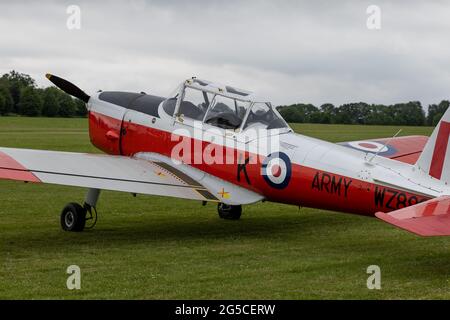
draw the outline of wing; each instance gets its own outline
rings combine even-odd
[[[405,137],[387,138],[369,140],[365,140],[346,142],[339,143],[340,145],[366,152],[375,153],[379,151],[378,155],[393,159],[410,164],[414,164],[419,157],[428,139],[426,136],[403,136]]]
[[[150,157],[138,159],[120,156],[115,156],[62,152],[5,148],[0,148],[0,179],[5,179],[39,183],[46,183],[143,194],[166,196],[205,201],[219,201],[231,204],[242,204],[259,201],[263,198],[254,192],[244,189],[193,168],[188,172],[189,166],[182,164],[175,166],[169,162],[170,158],[163,159],[163,157],[150,159]],[[207,188],[201,180],[208,184]]]
[[[398,227],[422,236],[450,236],[450,196],[442,196],[408,207],[393,211],[389,213],[377,212],[376,216],[382,220]]]

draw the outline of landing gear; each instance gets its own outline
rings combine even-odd
[[[230,220],[236,220],[240,219],[242,212],[242,206],[240,205],[228,205],[223,203],[219,203],[218,206],[218,213],[220,218]]]
[[[60,220],[62,229],[65,231],[82,232],[86,227],[86,220],[93,220],[92,224],[88,227],[89,229],[94,227],[97,221],[97,217],[96,204],[98,200],[100,193],[100,189],[89,189],[83,206],[77,203],[70,203],[66,205],[61,213]],[[90,214],[87,216],[88,212]]]

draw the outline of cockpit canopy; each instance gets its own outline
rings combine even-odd
[[[163,109],[169,116],[174,116],[184,122],[186,118],[195,121],[199,121],[219,128],[237,131],[245,130],[249,128],[270,130],[271,129],[280,129],[284,128],[290,130],[288,126],[276,109],[268,102],[257,102],[252,93],[248,91],[239,89],[229,86],[218,85],[208,81],[193,78],[187,80],[177,88],[174,94],[163,102]]]

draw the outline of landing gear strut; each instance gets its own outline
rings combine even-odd
[[[228,205],[223,203],[219,203],[218,206],[218,213],[220,218],[230,220],[236,220],[240,219],[242,211],[242,206],[240,205]]]
[[[86,228],[86,220],[93,220],[92,224],[88,227],[89,229],[94,227],[97,221],[97,215],[96,206],[100,193],[100,189],[89,189],[83,206],[77,203],[70,203],[65,206],[61,213],[60,220],[62,229],[66,231],[81,232]]]

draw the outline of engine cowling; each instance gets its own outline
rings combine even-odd
[[[112,91],[110,92],[102,92],[91,98],[88,104],[89,116],[89,131],[92,144],[101,150],[109,154],[116,155],[123,154],[121,144],[122,137],[126,134],[126,129],[123,123],[124,116],[128,110],[132,110],[156,117],[159,117],[158,112],[158,106],[165,98],[154,96],[143,93],[136,93]]]

